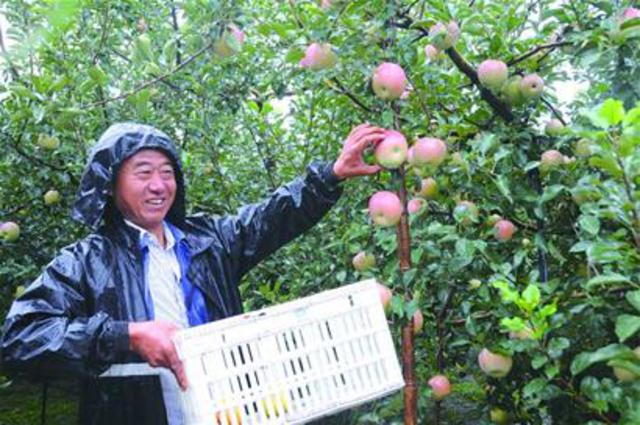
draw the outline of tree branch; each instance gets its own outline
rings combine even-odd
[[[558,47],[567,45],[571,45],[574,43],[565,41],[563,42],[558,42],[541,45],[536,47],[530,51],[506,63],[508,66],[512,66],[520,62],[525,60],[530,57],[543,50],[550,49],[552,50]]]

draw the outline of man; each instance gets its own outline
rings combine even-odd
[[[315,224],[335,204],[341,193],[339,182],[346,178],[377,173],[380,167],[365,164],[362,158],[364,149],[379,142],[385,130],[366,124],[354,128],[346,140],[339,156],[333,164],[311,164],[306,175],[277,190],[266,201],[240,209],[237,215],[218,218],[203,215],[185,216],[185,190],[179,154],[167,135],[152,127],[136,124],[117,124],[107,130],[93,149],[84,172],[72,216],[95,230],[88,237],[64,249],[14,303],[9,311],[0,343],[3,362],[7,368],[43,377],[78,377],[82,379],[80,424],[181,424],[182,414],[179,403],[179,387],[185,389],[188,383],[171,338],[178,328],[193,326],[239,314],[242,310],[238,284],[243,275],[264,258]]]

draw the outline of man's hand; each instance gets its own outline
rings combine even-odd
[[[183,365],[178,356],[172,340],[173,335],[179,328],[170,323],[161,321],[149,321],[145,322],[131,322],[128,327],[129,331],[130,345],[130,349],[138,354],[153,367],[164,367],[170,369],[176,377],[178,383],[183,390],[186,390],[188,384]]]
[[[345,141],[341,152],[333,167],[333,172],[338,178],[343,179],[358,176],[375,174],[381,170],[380,166],[366,164],[363,159],[363,153],[366,148],[370,146],[374,146],[384,138],[385,129],[373,126],[367,123],[354,127]]]

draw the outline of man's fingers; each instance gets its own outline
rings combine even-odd
[[[171,368],[177,380],[179,385],[183,391],[187,389],[188,385],[187,376],[186,378],[186,373],[182,364],[182,362],[178,361],[177,364],[173,365],[172,368]]]

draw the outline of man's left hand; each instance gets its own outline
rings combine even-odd
[[[369,165],[364,162],[363,157],[363,153],[365,149],[378,143],[384,138],[385,129],[381,128],[366,123],[353,128],[346,140],[345,140],[343,148],[333,167],[333,171],[336,176],[341,179],[346,179],[352,177],[366,175],[371,175],[379,172],[382,168],[377,165]]]

